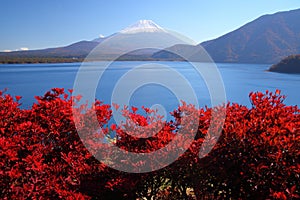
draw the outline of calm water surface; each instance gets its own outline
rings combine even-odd
[[[250,106],[248,95],[251,91],[260,91],[280,89],[283,94],[287,96],[285,103],[289,105],[300,105],[300,75],[296,75],[275,73],[265,71],[270,65],[246,64],[228,64],[218,63],[217,66],[223,79],[227,100]],[[22,106],[26,108],[30,107],[35,100],[33,96],[40,96],[50,89],[56,87],[69,89],[73,87],[75,78],[81,63],[60,63],[58,64],[32,64],[0,65],[0,90],[7,88],[9,94],[22,96]],[[187,79],[196,93],[200,106],[206,105],[211,106],[208,90],[205,83],[202,78],[189,63],[181,62],[115,62],[104,71],[103,76],[99,82],[97,88],[96,97],[106,103],[111,103],[112,92],[118,81],[123,76],[130,70],[137,66],[147,64],[148,67],[141,69],[145,77],[151,72],[155,71],[159,74],[164,70],[157,67],[152,67],[148,64],[162,65],[170,67]],[[172,90],[159,84],[152,83],[137,88],[131,96],[130,100],[130,104],[136,106],[144,105],[150,107],[156,104],[162,104],[168,112],[176,108],[178,104],[176,96]],[[169,86],[178,88],[183,87],[182,83],[170,75],[166,81]],[[103,70],[102,66],[96,63],[88,63],[87,66],[91,71]],[[128,80],[128,88],[132,82],[133,85],[135,80]]]

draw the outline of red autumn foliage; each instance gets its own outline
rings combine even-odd
[[[112,112],[110,107],[97,100],[91,108],[86,105],[79,105],[73,111],[71,106],[80,102],[80,97],[73,97],[71,89],[67,94],[63,89],[55,88],[40,97],[36,97],[37,101],[30,109],[22,109],[19,102],[20,96],[13,97],[0,91],[0,199],[159,199],[228,199],[300,199],[300,109],[296,106],[286,106],[283,102],[285,97],[280,95],[280,91],[262,93],[258,92],[248,95],[252,104],[251,108],[237,104],[226,104],[226,111],[227,115],[221,136],[211,152],[205,158],[199,159],[200,150],[216,140],[208,129],[214,123],[218,124],[218,120],[211,120],[212,108],[198,109],[184,103],[173,112],[174,121],[165,121],[152,110],[143,107],[144,115],[137,108],[125,109],[121,111],[127,120],[121,126],[111,122]],[[105,139],[124,150],[136,153],[149,153],[165,147],[178,135],[178,131],[185,132],[178,139],[176,146],[166,150],[166,154],[179,147],[189,149],[171,164],[159,170],[146,173],[126,173],[112,169],[96,159],[93,155],[104,153],[98,151],[105,148],[105,144],[99,144],[93,139]],[[121,164],[138,168],[143,165],[155,165],[162,160],[151,160],[146,163],[130,163],[125,159]],[[89,125],[94,123],[92,116],[96,112],[97,122],[103,131],[101,135]],[[197,130],[192,142],[187,145],[186,140],[194,131],[194,124]],[[80,138],[78,132],[86,132],[84,145]],[[89,152],[85,145],[95,147],[95,152]],[[115,154],[110,153],[111,158],[118,159]],[[204,138],[208,139],[207,144],[203,144]],[[186,119],[182,116],[188,114],[190,118]],[[120,106],[114,105],[117,111]],[[113,140],[110,135],[115,135]],[[91,135],[87,133],[96,133]]]

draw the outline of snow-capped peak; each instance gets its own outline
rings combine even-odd
[[[120,31],[120,33],[126,34],[130,34],[144,32],[165,32],[165,30],[163,28],[156,24],[151,20],[139,20],[138,22]]]

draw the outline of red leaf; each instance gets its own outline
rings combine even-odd
[[[291,190],[291,194],[293,194],[296,190],[296,185],[292,186],[290,190]]]
[[[19,95],[15,96],[16,100],[17,101],[18,101],[23,97],[21,96],[17,96]]]
[[[111,126],[111,130],[114,131],[116,130],[116,124],[112,124]]]
[[[132,106],[131,108],[133,113],[137,113],[135,112],[139,109],[136,107]]]

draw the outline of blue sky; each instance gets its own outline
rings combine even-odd
[[[213,39],[237,28],[253,20],[262,15],[288,10],[300,8],[300,0],[254,0],[250,1],[234,0],[209,0],[205,1],[201,0],[153,0],[149,1],[145,0],[51,0],[1,0],[0,25],[1,29],[0,34],[0,51],[9,50],[14,50],[23,48],[34,49],[67,45],[82,40],[91,40],[97,37],[101,34],[106,36],[118,31],[132,24],[141,19],[150,19],[162,27],[176,31],[200,43],[206,40]]]

